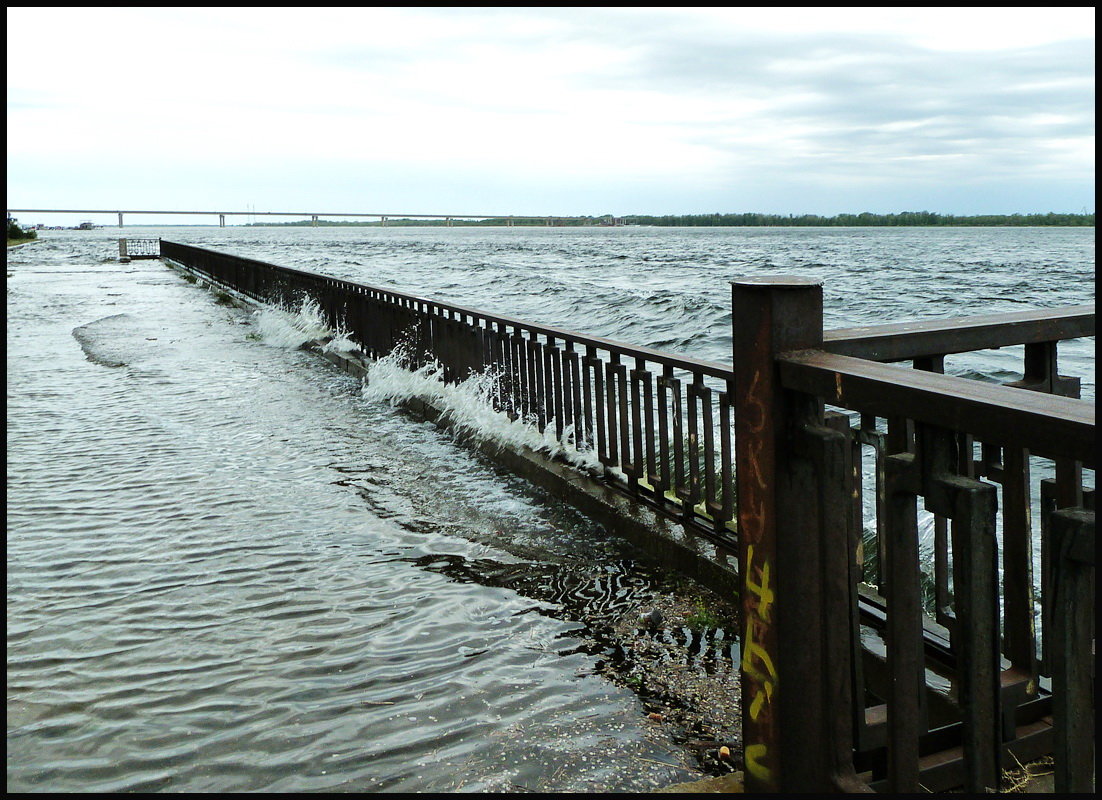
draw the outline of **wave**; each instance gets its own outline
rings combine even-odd
[[[302,300],[298,309],[272,305],[268,305],[254,312],[257,327],[262,341],[272,346],[292,349],[296,349],[309,342],[331,337],[335,335],[324,319],[323,314],[318,303],[311,298],[307,297]],[[347,333],[335,332],[342,339],[347,339]]]
[[[399,345],[392,352],[368,365],[368,372],[363,382],[362,393],[365,398],[397,405],[412,400],[420,400],[437,409],[452,427],[480,442],[489,442],[501,447],[524,447],[561,459],[579,468],[598,472],[603,468],[595,452],[577,449],[573,443],[574,425],[566,425],[560,437],[556,432],[556,421],[552,418],[541,430],[534,418],[512,419],[508,414],[493,407],[492,399],[498,390],[500,375],[490,370],[472,375],[464,381],[453,384],[443,381],[443,366],[435,361],[413,370],[406,368],[412,359],[407,345]]]

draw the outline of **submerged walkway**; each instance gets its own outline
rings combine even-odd
[[[586,616],[628,614],[659,590],[581,518],[421,424],[357,396],[357,383],[305,351],[269,346],[252,316],[225,304],[156,261],[121,264],[46,240],[8,263],[8,788],[16,791],[646,791],[703,776],[692,752],[680,746],[678,730],[614,673],[600,671],[615,640],[594,638]],[[683,642],[670,627],[669,643],[701,667],[731,669],[730,644],[710,633]]]

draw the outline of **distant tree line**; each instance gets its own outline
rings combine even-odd
[[[926,211],[913,211],[888,214],[859,213],[824,216],[811,214],[783,215],[756,213],[723,213],[678,215],[648,215],[551,217],[553,226],[603,226],[615,219],[617,224],[681,227],[688,226],[747,227],[800,226],[846,227],[859,226],[911,227],[918,226],[1095,226],[1095,215],[1062,213],[960,216]],[[338,221],[319,220],[315,223],[308,220],[284,222],[253,222],[253,226],[385,226],[504,226],[509,224],[509,217],[482,219],[405,219]],[[534,218],[514,218],[511,223],[516,226],[547,226],[548,217]]]
[[[310,227],[315,225],[321,227],[351,226],[355,227],[372,226],[406,227],[481,226],[505,226],[510,224],[510,217],[465,219],[454,218],[450,222],[445,219],[427,219],[389,218],[385,223],[379,220],[350,220],[340,221],[319,219],[316,223],[309,220],[300,220],[285,222],[254,222],[247,225],[256,227],[279,226]],[[579,216],[581,217],[551,217],[554,226],[595,226],[607,224],[608,217]],[[537,218],[512,218],[512,224],[516,226],[547,226],[547,216]]]
[[[628,224],[664,226],[923,226],[1095,226],[1095,214],[1071,214],[1065,213],[957,216],[924,211],[887,214],[875,214],[867,212],[856,214],[841,214],[829,217],[811,214],[797,215],[779,215],[758,213],[678,215],[649,216],[645,215],[627,215],[622,218]]]

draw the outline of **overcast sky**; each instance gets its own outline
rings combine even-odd
[[[9,208],[122,208],[443,214],[813,213],[931,211],[960,214],[1094,211],[1094,8],[709,8],[697,9],[141,8],[7,8],[7,195]]]

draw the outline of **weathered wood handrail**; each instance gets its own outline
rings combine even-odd
[[[837,329],[824,332],[823,349],[829,352],[877,361],[899,361],[931,356],[1061,340],[1095,335],[1095,305],[1078,306],[922,321]]]
[[[969,433],[989,444],[1027,448],[1035,455],[1075,459],[1092,468],[1095,461],[1095,405],[1074,399],[1022,390],[820,351],[786,353],[778,357],[782,386],[819,397],[827,403],[885,417],[899,417],[933,423],[961,433]]]
[[[1061,312],[968,318],[958,334],[947,321],[823,335],[821,286],[817,281],[782,278],[738,282],[733,290],[740,559],[743,568],[743,689],[748,791],[852,791],[854,779],[897,792],[962,785],[971,792],[996,789],[1010,753],[1024,757],[1055,749],[1059,786],[1091,785],[1093,736],[1090,672],[1093,560],[1082,555],[1093,534],[1093,492],[1082,488],[1081,469],[1095,466],[1094,403],[1042,392],[1075,394],[1079,382],[1056,375],[1056,339],[1094,332],[1093,313],[1087,307]],[[878,623],[886,638],[886,677],[875,686],[863,672],[859,630],[870,622],[861,589],[863,522],[860,509],[862,444],[875,448]],[[1025,343],[1024,380],[1005,386],[938,374],[948,352]],[[1042,630],[1035,630],[1029,463],[1041,455],[1051,460],[1057,479],[1041,483]],[[917,506],[919,497],[934,521],[934,609],[924,607]],[[935,667],[954,685],[955,702],[933,707],[925,673]],[[826,412],[826,404],[858,414],[861,422],[854,428],[848,415]],[[916,370],[870,360],[913,359]]]

